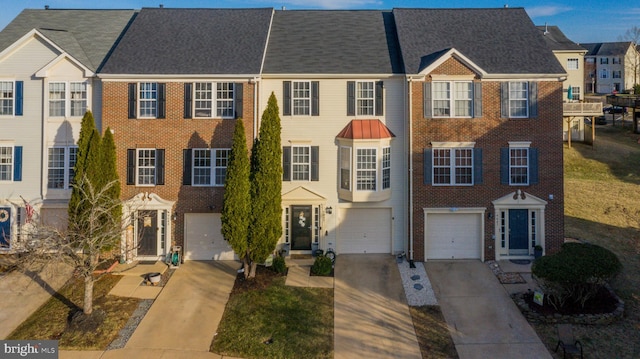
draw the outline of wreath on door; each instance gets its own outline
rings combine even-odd
[[[0,212],[0,222],[6,222],[9,218],[9,214],[7,210],[3,209],[1,209]]]

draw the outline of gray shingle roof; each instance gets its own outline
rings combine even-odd
[[[631,42],[606,42],[604,43],[589,43],[581,44],[581,46],[586,48],[589,52],[585,56],[624,56],[628,50],[631,45]]]
[[[548,26],[537,26],[538,30],[539,30],[550,49],[554,51],[585,51],[586,49],[567,38],[558,26]]]
[[[500,8],[496,9],[393,9],[397,28],[398,36],[407,74],[417,74],[427,65],[423,59],[453,47],[489,74],[563,74],[564,70],[544,41],[523,8]]]
[[[312,10],[275,11],[263,72],[267,74],[338,74],[381,74],[402,73],[402,64],[399,53],[392,14],[388,11],[349,10],[316,11]]]
[[[143,8],[133,22],[100,73],[115,74],[259,74],[271,20],[272,9],[189,9]]]
[[[45,36],[88,68],[93,71],[97,70],[135,13],[135,10],[89,10],[25,9],[0,33],[0,51],[5,49],[33,29],[37,29]]]

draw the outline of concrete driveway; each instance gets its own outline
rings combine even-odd
[[[334,310],[334,358],[421,358],[420,351],[399,272],[394,256],[388,255],[361,254],[351,255],[342,254],[337,257],[335,269]]]
[[[509,359],[514,358],[551,358],[549,352],[513,302],[502,285],[487,266],[479,261],[429,261],[424,264],[443,314],[448,324],[460,359],[477,358]]]

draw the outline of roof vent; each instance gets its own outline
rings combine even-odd
[[[508,8],[509,6],[510,5],[506,4],[505,3],[504,8]]]
[[[285,11],[286,9],[285,5],[284,7],[283,5],[281,8],[282,11]]]
[[[44,6],[45,10],[49,10],[49,5],[46,5]]]
[[[163,4],[159,4],[159,8],[164,8],[164,5]]]
[[[545,23],[545,28],[544,35],[547,35],[549,33],[548,28],[548,26],[546,22]]]

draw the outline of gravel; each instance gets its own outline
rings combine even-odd
[[[150,308],[154,300],[150,299],[141,300],[141,301],[125,325],[120,331],[117,338],[107,347],[107,350],[111,350],[124,348],[127,342],[130,338],[139,324],[142,320]]]
[[[399,272],[400,272],[408,304],[410,306],[438,305],[437,301],[430,282],[425,270],[423,263],[419,262],[414,262],[415,268],[410,268],[410,263],[403,257],[397,259]]]

